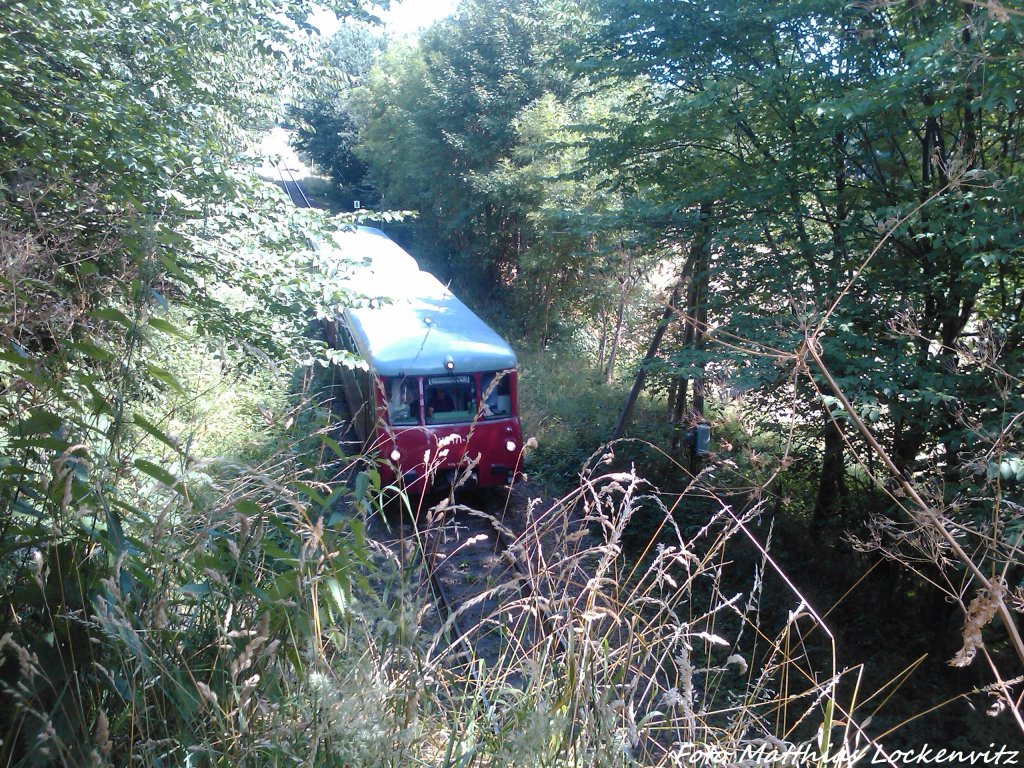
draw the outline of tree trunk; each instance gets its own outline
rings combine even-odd
[[[610,384],[613,378],[614,368],[621,339],[627,294],[627,278],[623,276],[620,286],[620,293],[614,330],[611,337],[611,341],[609,346],[608,357],[604,373],[604,379],[606,384]]]
[[[695,276],[697,287],[694,305],[694,321],[693,336],[695,349],[704,350],[704,338],[707,325],[707,308],[708,286],[709,281],[707,243],[705,243],[697,272]],[[706,364],[701,362],[698,373],[693,377],[693,404],[692,413],[697,421],[703,421],[705,409],[705,373]]]
[[[631,418],[634,407],[646,379],[647,366],[655,360],[663,336],[675,313],[675,307],[679,300],[679,286],[677,285],[669,302],[666,306],[644,358],[640,366],[635,379],[613,431],[611,439],[616,440],[622,437]]]
[[[602,322],[601,327],[601,331],[597,356],[598,368],[603,370],[605,364],[605,360],[608,338],[608,327],[610,315],[603,307],[601,313]]]
[[[683,341],[683,348],[691,347],[700,350],[704,345],[703,341],[707,324],[707,294],[709,278],[709,250],[710,242],[705,228],[699,241],[695,243],[693,265],[687,297],[687,315]],[[685,395],[679,410],[677,424],[681,426],[685,419],[695,422],[704,418],[704,365],[701,363],[700,369],[693,377],[693,405],[691,411],[687,412]],[[702,219],[706,221],[710,213],[710,206],[702,206],[701,213]]]
[[[544,302],[544,314],[543,327],[541,339],[541,347],[546,348],[548,341],[549,323],[551,306],[553,302],[553,299],[549,299]]]
[[[632,387],[613,431],[612,439],[620,438],[631,420],[633,409],[645,382],[647,368],[656,358],[659,347],[679,301],[682,287],[687,285],[688,338],[693,338],[692,320],[696,316],[690,313],[691,308],[703,306],[706,301],[700,297],[706,290],[708,273],[707,258],[710,246],[710,218],[712,202],[701,204],[698,231],[678,282],[675,287],[636,376]],[[685,385],[682,385],[676,403],[678,411],[680,400],[685,405]],[[706,307],[703,314],[706,322]]]
[[[825,443],[818,489],[813,514],[815,521],[822,522],[834,515],[847,493],[843,436],[835,421],[830,419],[825,425],[824,432]]]
[[[681,437],[683,427],[687,408],[689,381],[689,377],[677,377],[679,392],[672,415],[672,420],[673,430],[672,434],[671,447],[674,452],[679,450],[682,444]]]
[[[824,448],[813,515],[815,521],[821,522],[833,516],[839,508],[847,493],[845,462],[845,447],[842,433],[836,422],[829,417],[824,426]],[[841,278],[843,268],[847,261],[846,257],[847,249],[845,231],[848,215],[846,196],[847,177],[846,166],[846,135],[840,131],[833,138],[833,156],[836,193],[836,210],[832,225],[833,252],[829,264],[828,284],[830,292],[834,291]]]

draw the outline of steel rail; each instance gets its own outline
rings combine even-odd
[[[282,184],[284,190],[292,202],[297,207],[310,208],[314,207],[312,203],[304,191],[296,178],[292,169],[278,164],[276,165]],[[289,183],[298,193],[298,199],[289,188]],[[289,178],[285,179],[285,173],[287,173]]]
[[[509,538],[511,534],[492,511],[485,508],[481,510],[473,510],[476,514],[470,514],[473,518],[481,520],[494,537],[494,555],[519,575],[517,588],[525,599],[531,596],[540,596],[538,587],[532,580],[527,570],[516,553],[519,543]],[[449,589],[443,582],[439,572],[428,557],[423,537],[430,532],[420,532],[414,525],[416,544],[419,548],[421,559],[427,569],[428,578],[439,600],[450,617],[451,624],[457,632],[461,642],[471,654],[474,650],[468,640],[469,635],[459,622],[459,618],[454,612],[456,608]],[[538,637],[549,637],[554,636],[563,653],[568,652],[568,644],[566,639],[561,633],[557,633],[551,625],[550,609],[537,602],[534,620]],[[474,675],[479,682],[478,674],[474,668]]]
[[[495,734],[499,729],[498,714],[486,692],[481,668],[472,660],[480,651],[472,641],[474,631],[466,630],[465,617],[459,614],[459,599],[464,604],[486,593],[480,591],[458,598],[444,579],[446,569],[442,568],[437,556],[443,554],[445,564],[455,563],[449,557],[459,550],[457,544],[455,551],[446,554],[435,545],[439,530],[421,529],[414,520],[399,522],[395,528],[396,538],[391,539],[402,552],[409,551],[403,543],[410,542],[424,569],[430,591],[437,605],[442,627],[441,634],[450,650],[459,649],[458,653],[467,659],[468,673],[475,686],[474,696],[479,700]],[[486,529],[494,538],[489,540],[495,557],[519,576],[517,588],[523,598],[538,594],[537,586],[533,583],[515,551],[517,543],[510,540],[511,533],[504,530],[493,511],[485,508],[469,516],[481,522],[479,526],[464,525],[471,538],[481,532],[473,533],[474,528]],[[532,620],[536,639],[555,636],[563,653],[567,651],[567,642],[563,636],[552,631],[549,612],[538,605]],[[457,514],[466,514],[461,506],[455,509]]]
[[[450,631],[454,631],[457,643],[462,646],[467,659],[472,659],[475,650],[469,640],[469,635],[461,625],[453,600],[438,571],[433,565],[428,553],[429,549],[425,541],[429,531],[422,531],[414,522],[408,525],[412,531],[411,538],[415,544],[432,591],[443,613],[447,618],[441,621],[450,628],[445,633],[451,646],[451,638]],[[496,714],[483,688],[483,680],[479,670],[475,664],[469,663],[470,674],[476,685],[476,694],[484,708],[492,728],[497,732]],[[399,534],[399,548],[406,536]]]

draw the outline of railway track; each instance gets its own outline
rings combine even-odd
[[[551,672],[588,658],[587,649],[601,655],[602,667],[566,678],[571,700],[586,708],[592,696],[596,702],[583,717],[594,722],[617,718],[631,738],[631,754],[645,745],[666,755],[676,734],[672,729],[642,739],[633,712],[657,712],[663,698],[679,684],[667,655],[631,657],[636,652],[635,629],[650,633],[657,606],[649,605],[629,623],[618,618],[616,594],[603,595],[608,565],[596,566],[617,551],[618,545],[592,546],[589,524],[609,525],[606,515],[619,495],[636,491],[618,475],[609,475],[607,483],[583,486],[538,516],[519,492],[504,499],[493,490],[434,503],[412,502],[422,507],[414,514],[399,500],[375,510],[373,505],[348,503],[347,514],[365,516],[365,531],[372,547],[400,566],[397,573],[390,568],[363,574],[380,581],[371,588],[388,610],[382,620],[393,626],[383,631],[416,643],[415,656],[406,656],[398,643],[401,658],[425,662],[441,697],[478,702],[497,734],[509,703],[523,700],[519,692],[549,694]],[[331,434],[347,456],[362,454],[362,441],[356,437],[345,398],[335,397],[337,382],[333,383],[328,401],[336,425]],[[315,207],[289,167],[277,166],[281,186],[296,207]],[[357,472],[364,462],[341,459],[334,483],[359,486]]]
[[[524,687],[522,658],[534,655],[543,643],[559,644],[547,630],[536,589],[523,563],[517,534],[502,523],[503,501],[493,497],[473,505],[442,503],[414,518],[403,514],[396,520],[381,521],[370,530],[379,543],[403,558],[406,565],[421,565],[424,583],[437,613],[432,618],[433,638],[427,655],[441,661],[454,679],[471,680],[488,707],[505,689]]]
[[[305,208],[310,208],[315,207],[312,202],[305,193],[295,176],[292,168],[278,164],[277,169],[281,186],[292,202],[296,207]]]
[[[397,502],[370,516],[366,533],[412,576],[405,588],[425,591],[432,608],[422,618],[423,628],[432,636],[428,655],[441,661],[454,679],[470,680],[488,708],[504,687],[524,687],[522,657],[535,653],[539,645],[549,642],[558,647],[560,642],[551,638],[539,606],[544,603],[524,563],[519,535],[505,524],[505,511],[510,499],[492,493],[473,496],[470,504],[439,502],[413,516]],[[348,449],[358,450],[358,442],[350,425],[351,417],[344,399],[332,397],[329,404],[340,426],[336,439]],[[289,166],[278,165],[279,184],[296,207],[315,207]],[[338,482],[351,482],[351,469]]]
[[[552,643],[556,651],[562,649],[562,642],[551,638],[541,608],[546,602],[526,564],[531,559],[523,553],[522,532],[515,530],[505,510],[525,501],[491,491],[460,494],[458,504],[435,496],[422,498],[412,513],[398,498],[367,515],[366,535],[400,567],[405,575],[401,598],[430,603],[420,628],[431,638],[427,655],[442,662],[454,679],[472,680],[489,702],[500,696],[502,687],[524,687],[522,656],[533,654],[541,643]],[[329,401],[339,432],[332,436],[348,450],[360,451],[345,398],[335,397]],[[352,483],[356,469],[351,467],[338,481]]]

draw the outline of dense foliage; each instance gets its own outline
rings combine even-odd
[[[295,146],[317,160],[331,178],[331,200],[342,210],[351,210],[357,200],[362,207],[373,207],[380,202],[378,193],[367,181],[367,165],[354,153],[358,135],[358,125],[352,113],[351,99],[354,88],[364,81],[385,41],[367,24],[351,21],[334,33],[328,45],[322,69],[318,68],[318,75],[304,80],[301,96],[289,108],[289,119],[295,128]]]
[[[615,52],[609,76],[644,77],[650,90],[602,152],[610,166],[621,167],[648,190],[683,208],[698,200],[713,201],[717,251],[711,273],[713,322],[763,348],[786,348],[809,328],[824,331],[825,355],[867,417],[888,414],[886,435],[901,469],[910,469],[921,452],[944,443],[947,457],[961,450],[963,432],[953,410],[982,415],[993,403],[993,382],[985,350],[998,346],[1005,368],[1021,369],[1021,277],[1013,255],[1021,248],[1018,201],[1020,177],[1017,80],[1012,73],[1019,54],[1020,17],[989,8],[968,12],[957,2],[853,10],[841,3],[814,3],[779,6],[763,21],[764,7],[735,6],[709,15],[695,7],[652,3],[612,5],[601,41]],[[665,168],[687,184],[666,184]],[[1014,414],[1019,401],[997,406]],[[749,364],[758,356],[745,354],[737,362]]]
[[[786,381],[768,350],[793,349],[808,333],[823,345],[825,359],[861,414],[876,427],[901,472],[913,472],[931,457],[940,463],[955,495],[987,448],[972,444],[973,419],[998,433],[1021,408],[1018,399],[992,368],[995,350],[1005,371],[1021,369],[1024,283],[1019,268],[1019,104],[1020,14],[999,5],[970,8],[943,2],[858,9],[828,1],[707,8],[693,4],[608,1],[571,11],[559,3],[467,3],[411,48],[392,48],[354,96],[359,133],[354,146],[389,205],[419,210],[422,240],[441,250],[439,264],[467,286],[502,303],[533,339],[598,335],[599,360],[611,375],[616,361],[609,331],[616,338],[652,287],[677,285],[679,307],[692,321],[667,335],[665,366],[673,387],[705,372],[735,391]],[[824,518],[843,507],[843,445],[831,417],[835,396],[803,388],[799,410],[822,425],[827,443],[816,512]],[[706,326],[719,328],[718,341],[745,340],[708,348]],[[331,157],[312,152],[329,168]]]
[[[400,764],[403,758],[469,765],[492,749],[494,762],[634,760],[641,733],[671,709],[669,738],[739,739],[787,725],[789,704],[813,699],[792,727],[829,726],[846,680],[836,667],[836,637],[819,647],[800,633],[817,597],[880,572],[890,575],[874,601],[920,622],[904,631],[959,666],[988,666],[972,685],[994,700],[993,713],[1024,733],[1019,707],[1024,516],[1024,266],[1021,67],[1024,12],[999,0],[850,3],[834,0],[695,3],[676,0],[469,0],[413,43],[388,43],[371,30],[358,0],[330,3],[347,21],[323,53],[308,29],[309,0],[146,0],[0,1],[0,608],[0,761],[14,765],[335,763]],[[332,312],[347,292],[319,268],[305,238],[330,222],[316,212],[297,211],[253,173],[252,137],[276,118],[287,91],[299,144],[330,177],[339,203],[418,211],[410,236],[435,270],[499,326],[538,348],[523,356],[524,414],[542,436],[533,466],[560,482],[599,452],[551,517],[564,534],[581,507],[605,539],[539,569],[564,587],[564,610],[551,611],[579,654],[517,658],[536,685],[508,707],[504,724],[466,702],[433,733],[420,724],[462,695],[443,686],[443,657],[415,647],[422,608],[405,581],[369,584],[361,522],[339,536],[335,500],[354,494],[359,509],[374,480],[369,471],[349,488],[335,481],[346,452],[327,432],[329,416],[309,395],[327,353],[304,332],[311,314]],[[787,576],[749,527],[768,520],[798,546],[792,559],[818,591],[790,612],[757,602]],[[717,613],[736,642],[728,661],[703,654],[710,703],[719,684],[730,704],[711,714],[693,687],[698,644],[721,645]],[[687,428],[713,419],[716,452],[701,462],[679,450]],[[731,589],[720,565],[737,555],[754,580]],[[776,684],[794,670],[815,683],[800,693]],[[674,503],[638,479],[632,465],[678,494]],[[614,428],[614,401],[632,378],[634,389]],[[949,608],[964,630],[930,631]],[[765,642],[772,608],[783,615],[778,641]],[[627,535],[641,539],[635,562],[621,562]],[[648,440],[598,448],[614,431]],[[642,419],[630,420],[635,396],[646,386]],[[828,684],[812,657],[827,645]],[[516,754],[505,736],[537,737]],[[729,593],[747,592],[748,604],[734,613]],[[537,526],[534,556],[548,557]],[[656,666],[677,681],[662,690]],[[636,694],[643,672],[654,694]]]
[[[416,46],[393,43],[361,85],[338,95],[345,104],[331,107],[322,96],[309,97],[297,111],[304,123],[300,146],[346,190],[354,171],[350,150],[369,167],[367,177],[386,207],[417,210],[419,217],[412,231],[416,246],[445,278],[454,278],[461,292],[479,297],[480,303],[502,302],[516,332],[541,340],[571,337],[574,329],[596,318],[606,327],[602,353],[611,371],[628,316],[624,311],[629,299],[639,296],[638,276],[649,270],[651,259],[636,251],[619,193],[604,186],[605,174],[583,172],[585,128],[603,124],[630,94],[607,92],[576,100],[568,68],[556,55],[559,37],[582,30],[580,15],[545,2],[481,2],[464,4],[457,15],[428,30]]]
[[[1024,15],[1010,4],[945,2],[855,4],[833,1],[704,4],[654,0],[597,0],[581,5],[551,2],[467,2],[413,46],[388,50],[356,95],[357,149],[388,204],[420,211],[419,228],[440,266],[490,302],[531,341],[571,348],[615,376],[642,362],[649,392],[661,396],[676,434],[705,417],[705,393],[744,398],[750,416],[782,446],[765,457],[743,445],[742,468],[765,470],[761,489],[813,530],[852,531],[860,548],[900,561],[957,602],[970,618],[970,598],[1002,600],[1002,621],[1009,623],[1011,594],[1021,595],[1018,547],[1024,524],[1018,499],[1024,471],[1020,448],[1024,358],[1024,306],[1020,69]],[[896,593],[919,594],[919,578],[905,577]],[[627,356],[616,358],[618,338],[632,336]],[[1010,631],[1017,657],[1024,648]]]
[[[766,406],[823,430],[814,511],[819,521],[844,514],[846,527],[866,527],[863,544],[902,559],[958,600],[972,589],[1000,593],[1015,585],[1020,508],[1002,501],[1023,479],[1019,453],[1024,285],[1021,274],[1019,80],[1013,73],[1020,58],[1021,16],[998,6],[973,7],[941,2],[856,8],[832,2],[703,8],[675,3],[609,3],[606,23],[595,36],[596,70],[604,78],[641,78],[648,90],[609,141],[599,143],[596,156],[629,176],[652,202],[691,209],[710,203],[712,229],[705,306],[691,321],[705,338],[670,358],[683,375],[703,376],[705,366],[738,388],[760,384]],[[872,518],[847,488],[851,464],[874,474],[877,461],[887,469],[877,481],[888,490],[901,486]],[[934,553],[936,535],[954,550],[954,568]],[[929,480],[928,491],[912,491],[904,479]],[[961,551],[946,527],[957,531],[971,555]]]
[[[3,344],[0,354],[0,550],[0,761],[10,765],[80,765],[185,762],[190,743],[241,757],[252,749],[231,739],[232,728],[203,708],[238,687],[254,660],[232,667],[222,654],[261,625],[264,639],[295,621],[268,609],[267,590],[275,571],[260,539],[283,502],[296,516],[310,498],[288,484],[304,476],[300,465],[264,467],[258,482],[245,470],[220,466],[195,415],[219,379],[241,376],[264,383],[274,423],[292,406],[271,394],[283,381],[267,369],[310,363],[318,347],[303,336],[311,309],[341,297],[313,275],[304,237],[318,222],[288,206],[279,191],[257,179],[248,152],[255,134],[272,124],[281,91],[313,52],[303,25],[312,5],[289,1],[194,3],[41,0],[0,4],[0,225]],[[296,526],[280,528],[277,569],[303,546]],[[232,589],[223,575],[229,561],[249,576]],[[223,403],[219,410],[251,420],[244,410]],[[341,13],[360,12],[356,3],[335,3]],[[221,460],[256,455],[250,445]],[[255,728],[270,725],[246,710]],[[226,426],[240,437],[246,425]]]

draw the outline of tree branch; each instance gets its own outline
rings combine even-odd
[[[900,471],[852,406],[824,363],[819,353],[819,345],[816,334],[806,336],[803,348],[812,359],[824,378],[829,388],[842,405],[846,413],[875,453],[880,457],[887,468],[907,496],[921,511],[918,520],[938,534],[947,544],[955,555],[997,602],[999,614],[1006,628],[1012,645],[1020,661],[1024,664],[1024,644],[1013,615],[1000,592],[989,578],[985,575],[943,523],[944,517],[929,505]]]

